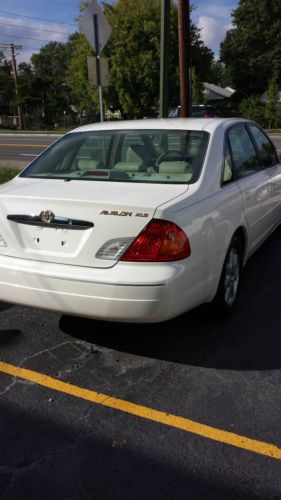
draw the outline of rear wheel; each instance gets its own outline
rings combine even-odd
[[[214,300],[214,304],[218,312],[222,315],[230,314],[234,308],[236,304],[239,292],[240,284],[240,278],[242,263],[242,250],[240,241],[237,237],[233,237],[226,255],[218,289],[216,296]]]

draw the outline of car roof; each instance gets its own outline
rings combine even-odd
[[[164,118],[123,121],[101,122],[85,125],[71,131],[70,133],[80,132],[103,131],[134,130],[152,130],[156,129],[159,130],[182,130],[205,131],[212,133],[218,128],[222,127],[224,128],[232,124],[244,122],[248,122],[248,120],[241,118],[215,118]]]

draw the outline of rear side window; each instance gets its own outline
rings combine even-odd
[[[245,177],[252,174],[256,172],[259,166],[259,162],[254,145],[248,132],[243,125],[238,125],[231,128],[228,133],[228,137],[237,178]]]
[[[263,167],[270,167],[276,165],[278,162],[276,151],[273,145],[268,138],[264,133],[264,132],[254,125],[250,125],[249,128],[252,135],[256,143],[257,148],[259,152],[260,159]]]
[[[228,142],[226,142],[225,153],[224,160],[223,173],[222,184],[224,185],[228,184],[234,180],[233,171],[233,169],[231,155],[229,147]]]

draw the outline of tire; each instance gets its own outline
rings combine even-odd
[[[242,265],[242,249],[240,241],[238,237],[234,236],[229,246],[225,259],[223,267],[217,292],[213,304],[215,307],[217,313],[221,316],[226,316],[232,313],[236,305],[240,288],[240,281]]]

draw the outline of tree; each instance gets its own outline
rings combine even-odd
[[[160,0],[120,0],[106,11],[112,28],[111,69],[111,76],[115,90],[115,95],[124,114],[131,117],[140,117],[148,114],[150,109],[158,108],[159,90],[160,43]],[[178,16],[177,7],[172,1],[171,6],[170,37],[169,64],[169,92],[171,104],[179,104],[178,53]],[[199,30],[191,23],[192,64],[196,69],[197,76],[202,80],[207,77],[213,57],[212,52],[206,47],[201,39]]]
[[[110,23],[112,27],[111,68],[111,77],[119,103],[124,115],[132,117],[138,117],[148,113],[157,103],[159,89],[160,39],[159,35],[160,5],[158,0],[119,0],[108,13]]]
[[[107,106],[120,109],[124,117],[137,117],[148,116],[154,110],[158,108],[159,92],[160,42],[160,20],[161,4],[160,0],[118,0],[115,4],[104,3],[105,13],[112,28],[112,36],[104,51],[103,55],[110,58],[110,85],[108,89],[104,89],[104,98]],[[86,56],[93,53],[87,42],[83,42],[82,37],[77,40],[76,49],[69,67],[67,80],[76,96],[81,99],[81,103],[86,100],[95,108],[97,104],[97,94],[90,90],[87,80]],[[179,101],[178,64],[178,31],[177,6],[172,1],[171,8],[170,49],[169,54],[169,84],[170,104],[178,105]],[[201,39],[199,30],[192,24],[191,29],[192,51],[192,62],[198,76],[202,81],[208,78],[213,55],[211,51],[206,47]],[[81,8],[85,8],[85,2],[82,2]]]
[[[240,0],[238,7],[232,13],[234,28],[227,32],[225,40],[222,42],[220,56],[230,74],[233,84],[246,96],[260,94],[264,92],[268,81],[272,78],[275,73],[279,75],[279,84],[281,76],[281,4],[280,0]]]
[[[245,118],[250,119],[260,124],[260,125],[264,125],[264,108],[260,101],[260,98],[257,96],[251,96],[243,99],[240,103],[239,108],[240,116],[244,117]]]
[[[277,117],[278,97],[278,92],[277,75],[273,75],[275,76],[269,81],[268,88],[266,94],[265,109],[264,113],[266,118],[268,122],[268,128],[271,129],[273,124],[277,121]]]
[[[203,103],[205,98],[204,95],[204,86],[203,84],[198,77],[196,73],[195,68],[192,68],[192,104],[201,104]]]
[[[68,106],[68,96],[65,91],[66,77],[66,73],[72,56],[73,44],[73,38],[70,37],[69,41],[65,44],[57,42],[50,42],[43,47],[38,54],[33,54],[31,58],[33,77],[33,81],[34,97],[40,102],[41,116],[46,125],[51,125],[58,123],[63,122],[64,112]]]
[[[93,52],[84,35],[77,35],[73,39],[72,37],[73,49],[72,56],[64,79],[71,90],[71,102],[77,109],[80,116],[84,113],[88,120],[96,120],[99,111],[98,90],[96,86],[90,85],[88,81],[87,58],[88,55],[93,55]]]
[[[9,61],[5,58],[3,53],[0,50],[0,114],[6,115],[10,114],[10,103],[12,99],[13,99],[15,95],[13,79],[12,74],[12,66],[11,61]]]

